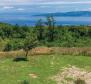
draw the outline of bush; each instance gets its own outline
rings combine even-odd
[[[8,51],[12,50],[12,45],[9,43],[7,43],[4,49],[4,51]]]
[[[79,80],[78,78],[75,82],[75,84],[86,84],[85,81],[86,80],[83,80],[79,78]]]
[[[9,41],[5,46],[4,50],[2,51],[9,51],[14,50],[18,50],[23,48],[24,44],[22,38],[21,40],[17,39],[11,39],[13,40],[9,40]]]
[[[25,81],[21,82],[21,84],[30,84],[28,80],[23,80]]]

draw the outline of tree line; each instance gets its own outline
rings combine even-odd
[[[50,16],[46,18],[46,21],[41,20],[43,19],[38,20],[36,24],[34,25],[36,26],[31,26],[23,25],[25,26],[20,26],[16,24],[17,25],[13,25],[5,23],[0,23],[0,41],[4,41],[5,43],[3,48],[1,49],[5,51],[16,50],[21,49],[27,46],[29,47],[31,43],[32,44],[34,43],[32,42],[37,42],[37,45],[40,46],[57,47],[57,46],[62,47],[91,47],[91,26],[86,26],[82,25],[76,26],[71,26],[65,25],[67,26],[60,25],[56,25],[56,21],[55,21],[54,17]],[[0,43],[0,45],[4,44],[2,43],[4,42]]]

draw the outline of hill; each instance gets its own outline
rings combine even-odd
[[[74,11],[70,12],[62,12],[50,13],[46,13],[35,15],[36,16],[47,16],[52,15],[57,17],[64,16],[69,16],[73,17],[84,16],[88,17],[91,16],[91,11]]]

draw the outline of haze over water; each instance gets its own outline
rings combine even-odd
[[[34,15],[38,15],[44,13],[52,13],[61,12],[59,13],[64,12],[79,11],[91,11],[91,1],[89,0],[75,0],[77,1],[73,0],[64,0],[64,2],[60,0],[42,0],[44,1],[36,0],[31,0],[31,3],[30,0],[21,0],[23,1],[19,0],[21,1],[16,0],[12,1],[10,0],[9,1],[10,3],[5,2],[9,0],[3,0],[5,1],[2,1],[2,3],[0,3],[0,22],[4,22],[13,24],[26,25],[24,24],[30,25],[34,25],[39,18],[40,20],[40,18],[44,20],[45,22],[45,17],[38,16],[34,16]],[[56,21],[57,24],[64,25],[90,25],[91,23],[91,17],[87,17],[83,16],[79,17],[75,17],[69,16],[71,17],[54,17]]]

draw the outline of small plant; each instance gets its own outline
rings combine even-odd
[[[21,84],[30,84],[28,80],[24,80],[24,82],[23,80]]]
[[[86,81],[79,78],[75,81],[75,84],[87,84],[84,82]]]
[[[66,77],[65,80],[69,81],[73,81],[73,78],[69,77]]]

